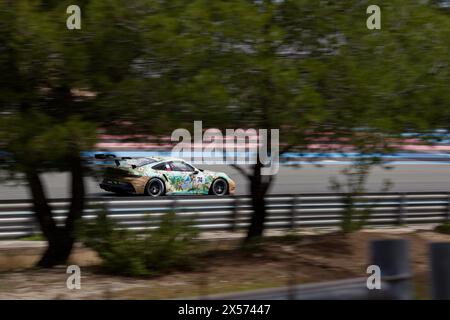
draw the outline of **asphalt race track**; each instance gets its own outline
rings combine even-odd
[[[394,184],[389,191],[402,192],[449,191],[450,191],[450,164],[407,164],[395,165],[390,171],[379,168],[374,168],[367,183],[367,191],[372,192],[380,191],[384,179],[389,179]],[[330,164],[320,167],[308,164],[298,168],[281,166],[278,174],[270,191],[271,194],[330,192],[330,178],[334,176],[344,181],[341,171],[346,165]],[[63,173],[45,174],[44,180],[47,191],[51,198],[63,198],[68,196],[68,174]],[[25,199],[30,197],[26,185],[15,185],[9,184],[0,184],[0,199]],[[237,183],[237,194],[242,195],[248,194],[248,183],[246,179],[230,166],[200,166],[205,169],[227,172]],[[87,191],[91,197],[116,196],[111,193],[105,192],[98,187],[96,181],[92,178],[87,178]]]

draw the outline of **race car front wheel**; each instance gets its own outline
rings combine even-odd
[[[211,187],[211,193],[214,195],[218,196],[222,196],[226,194],[228,190],[228,186],[227,182],[223,179],[221,178],[217,178],[213,183]]]
[[[149,181],[146,187],[146,194],[150,196],[157,197],[163,195],[165,190],[164,183],[159,179],[153,179]]]

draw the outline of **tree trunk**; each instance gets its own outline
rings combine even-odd
[[[57,228],[52,216],[51,208],[48,204],[40,177],[36,170],[34,168],[30,168],[26,170],[26,177],[31,193],[34,211],[42,232],[44,236],[48,239],[50,238]]]
[[[265,197],[270,186],[272,180],[272,176],[265,176],[261,175],[262,164],[258,160],[258,163],[254,165],[253,170],[253,175],[249,176],[250,180],[250,191],[252,200],[251,200],[253,212],[251,218],[250,225],[244,243],[248,243],[252,241],[256,240],[262,237],[264,232],[264,225],[266,218],[266,206]]]
[[[57,265],[62,265],[66,263],[69,257],[73,247],[74,242],[74,238],[69,236],[63,227],[59,227],[51,235],[51,237],[47,238],[48,246],[44,254],[36,265],[43,268],[49,268],[53,267]]]
[[[85,189],[84,182],[84,172],[83,167],[82,160],[78,152],[69,160],[71,171],[71,179],[72,177],[71,186],[71,204],[68,215],[66,221],[65,228],[70,237],[74,237],[74,230],[76,221],[81,219],[84,208]]]
[[[71,174],[71,190],[72,196],[71,203],[64,227],[58,227],[53,219],[51,207],[48,204],[39,175],[35,170],[31,169],[27,172],[27,177],[33,199],[34,210],[41,229],[48,242],[48,246],[45,252],[37,264],[39,267],[50,268],[57,265],[65,264],[70,256],[75,240],[74,230],[76,221],[81,218],[84,207],[84,198],[85,192],[83,174],[83,168],[81,158],[76,155],[69,159],[69,163]]]

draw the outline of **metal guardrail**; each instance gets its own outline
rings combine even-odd
[[[386,281],[381,281],[381,290],[369,290],[367,287],[367,278],[353,278],[340,280],[298,285],[287,287],[265,289],[236,293],[217,295],[203,296],[191,299],[194,300],[198,299],[201,300],[207,299],[212,300],[410,300],[409,291],[405,292],[409,295],[405,297],[400,296],[394,292],[395,286],[392,282]]]
[[[213,295],[193,298],[194,299],[243,300],[363,300],[391,299],[396,300],[409,300],[415,297],[410,252],[410,242],[405,239],[384,239],[370,241],[369,251],[370,255],[369,264],[379,268],[380,286],[376,288],[371,285],[370,289],[367,283],[373,280],[366,277],[297,285],[290,285],[286,287],[254,290],[252,291]],[[428,292],[431,299],[440,300],[450,300],[450,242],[433,242],[428,245],[429,257],[429,275]]]
[[[409,241],[402,239],[387,239],[383,240],[376,240],[370,241],[369,252],[370,250],[370,265],[376,265],[380,271],[379,275],[380,287],[369,289],[367,277],[363,277],[307,284],[295,285],[290,285],[286,287],[254,290],[252,291],[212,295],[194,298],[194,299],[233,300],[344,300],[373,300],[382,299],[407,300],[412,298],[412,277],[410,263],[410,258]],[[447,275],[440,274],[438,278],[442,281]],[[443,258],[442,253],[438,257]],[[440,266],[445,266],[440,263]]]
[[[161,215],[174,210],[181,219],[193,219],[195,225],[202,230],[214,230],[231,231],[242,230],[248,226],[252,210],[250,196],[217,197],[203,196],[191,197],[187,196],[154,198],[140,196],[119,198],[88,198],[83,219],[94,219],[102,207],[108,211],[108,215],[122,227],[138,231],[157,227],[160,221]],[[353,207],[360,212],[370,208],[371,212],[367,224],[373,226],[404,224],[408,225],[416,224],[439,223],[450,219],[450,193],[370,193],[358,196]],[[344,194],[319,193],[319,194],[273,195],[266,197],[267,211],[266,228],[284,229],[302,227],[331,227],[340,225],[346,207],[343,200]],[[35,234],[39,229],[34,217],[31,200],[2,200],[0,204],[0,239],[10,239]],[[69,204],[69,199],[54,199],[50,201],[57,222],[63,223]]]

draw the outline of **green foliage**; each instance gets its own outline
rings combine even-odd
[[[379,161],[376,159],[369,158],[356,161],[352,166],[345,168],[342,172],[346,181],[342,182],[335,178],[331,178],[330,190],[337,192],[343,192],[341,199],[343,205],[343,209],[341,223],[341,229],[344,233],[348,233],[360,230],[366,225],[376,203],[375,200],[362,197],[366,191],[365,187],[367,179],[370,173],[370,167]],[[385,180],[381,189],[380,192],[387,192],[391,186],[391,182],[389,180]],[[363,206],[363,209],[357,208]]]
[[[448,221],[445,222],[435,227],[435,231],[441,233],[445,234],[449,234],[450,236],[450,222]]]
[[[177,220],[175,213],[167,213],[162,219],[159,228],[151,232],[145,239],[144,245],[145,247],[145,264],[150,270],[163,271],[169,270],[175,268],[180,269],[184,269],[188,268],[194,264],[195,245],[194,238],[197,236],[198,232],[190,223]]]
[[[198,231],[188,222],[180,221],[173,212],[163,216],[158,228],[139,235],[134,232],[124,229],[120,229],[103,211],[93,222],[80,224],[78,228],[81,241],[87,246],[96,251],[102,260],[101,268],[105,272],[130,276],[137,276],[154,275],[176,269],[187,269],[193,266],[196,246],[194,240]]]
[[[361,210],[356,210],[355,202],[362,200],[360,199],[356,199],[355,195],[349,194],[342,197],[344,209],[342,216],[341,225],[341,230],[345,233],[349,233],[357,231],[362,229],[366,225],[367,221],[370,216],[371,212],[369,209]]]
[[[82,11],[82,30],[65,29],[65,10],[71,1],[20,0],[0,2],[0,115],[0,150],[11,152],[16,162],[6,167],[8,173],[23,173],[30,164],[39,172],[65,169],[67,157],[93,146],[95,129],[101,128],[113,133],[169,134],[174,128],[189,128],[194,120],[202,120],[204,127],[280,129],[280,144],[303,151],[311,150],[311,138],[328,131],[333,139],[343,138],[362,152],[391,152],[389,137],[406,130],[423,131],[449,126],[450,76],[450,23],[448,12],[422,0],[380,0],[376,3],[382,8],[382,30],[366,29],[366,7],[372,3],[366,0],[317,1],[303,0],[268,1],[224,0],[161,1],[157,0],[79,0]],[[369,128],[364,134],[355,133],[357,128]]]
[[[73,155],[78,155],[81,151],[90,149],[94,146],[96,139],[96,127],[90,122],[84,121],[77,116],[68,117],[65,122],[59,122],[43,113],[34,111],[25,114],[21,113],[2,116],[0,119],[0,150],[9,153],[12,161],[8,161],[2,164],[3,173],[9,173],[8,179],[20,178],[18,174],[26,171],[32,168],[38,172],[52,171],[57,170],[67,170],[67,160]]]
[[[302,240],[303,236],[295,232],[294,230],[290,229],[280,238],[281,242],[288,243],[297,243]]]
[[[355,128],[366,127],[382,133],[397,133],[407,129],[418,130],[448,126],[450,117],[448,84],[450,79],[449,56],[450,23],[447,12],[421,0],[381,0],[377,3],[382,9],[382,30],[368,30],[365,23],[368,1],[318,1],[296,0],[272,1],[224,0],[211,1],[101,0],[79,1],[82,11],[82,30],[65,29],[65,8],[72,2],[23,0],[0,2],[0,41],[4,48],[0,52],[0,74],[9,75],[0,79],[0,111],[19,112],[23,105],[56,119],[63,124],[69,116],[78,116],[83,120],[114,132],[159,133],[167,135],[172,129],[191,126],[193,120],[204,120],[204,127],[233,127],[280,128],[281,142],[307,150],[314,133],[327,131],[351,139],[358,139],[357,135],[347,134]],[[76,89],[90,94],[89,98],[75,95]]]
[[[281,128],[281,141],[307,147],[305,138],[317,131],[343,129],[358,127],[371,127],[383,132],[397,132],[407,129],[425,130],[431,127],[447,126],[450,113],[446,107],[450,98],[447,84],[450,78],[449,57],[450,24],[447,13],[424,1],[416,0],[381,0],[377,3],[382,9],[382,30],[367,30],[365,23],[368,1],[318,1],[296,0],[271,1],[223,0],[210,1],[102,0],[79,0],[82,11],[82,30],[65,29],[65,10],[71,1],[47,1],[23,0],[0,2],[0,41],[3,45],[0,51],[0,74],[8,75],[0,80],[0,108],[16,111],[19,105],[30,105],[49,116],[61,118],[75,114],[113,131],[128,130],[117,125],[121,120],[132,121],[133,131],[165,133],[177,127],[191,125],[193,120],[203,119],[205,126]],[[75,88],[96,94],[88,99],[67,94]]]
[[[448,65],[450,48],[448,42],[450,26],[447,14],[421,1],[395,0],[376,3],[382,8],[382,30],[368,30],[365,23],[368,1],[357,2],[349,0],[335,2],[303,1],[213,1],[196,0],[183,3],[177,1],[169,10],[161,4],[141,24],[146,26],[143,45],[152,49],[142,55],[142,63],[137,64],[144,71],[152,61],[152,70],[158,72],[157,87],[152,79],[143,79],[148,87],[163,89],[164,96],[155,97],[153,92],[129,93],[137,99],[130,99],[141,106],[147,101],[171,112],[175,104],[180,110],[178,120],[186,127],[195,119],[202,119],[205,126],[281,128],[281,141],[308,149],[308,140],[315,132],[332,131],[336,137],[355,128],[366,127],[382,133],[396,133],[409,129],[423,130],[447,125],[450,114],[446,105],[450,98],[446,85],[450,78]],[[141,108],[135,121],[144,120],[147,111]],[[358,139],[358,135],[346,135],[351,139]],[[383,149],[378,145],[372,145],[373,149]]]
[[[22,237],[21,236],[20,240],[25,241],[45,241],[45,237],[40,233],[39,233],[31,235]]]

